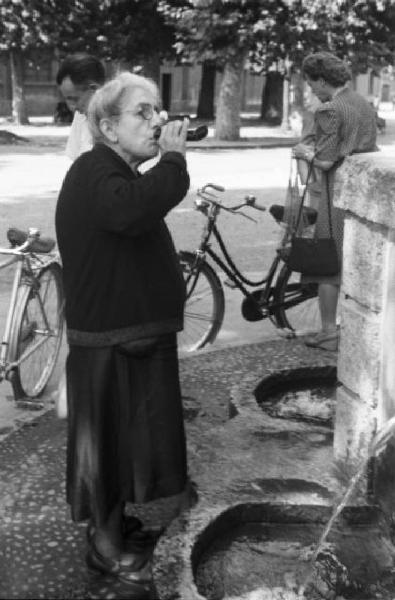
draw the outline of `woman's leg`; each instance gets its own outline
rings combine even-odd
[[[336,329],[336,322],[337,308],[339,293],[339,287],[340,286],[328,283],[321,283],[319,286],[319,304],[323,331],[330,332],[334,332]]]
[[[124,502],[121,502],[116,505],[109,515],[106,521],[95,525],[94,541],[96,548],[101,555],[110,558],[118,559],[122,550],[122,519]],[[92,521],[96,522],[95,517]]]
[[[339,291],[339,286],[334,284],[326,283],[320,283],[318,292],[320,313],[321,313],[322,329],[321,331],[313,335],[305,337],[304,341],[307,346],[332,351],[337,351],[339,338],[336,321],[336,317]]]
[[[87,566],[106,574],[114,575],[124,583],[139,584],[146,584],[152,582],[151,562],[153,547],[136,549],[135,547],[130,548],[125,546],[122,534],[122,524],[124,503],[120,501],[109,514],[107,519],[96,526],[93,534],[90,539],[88,552],[86,556]]]

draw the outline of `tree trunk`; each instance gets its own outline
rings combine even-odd
[[[278,125],[281,123],[283,114],[283,75],[276,71],[269,71],[266,75],[266,82],[262,92],[261,114],[261,118],[267,122],[274,125]]]
[[[240,118],[242,91],[242,79],[245,62],[245,53],[241,52],[227,61],[225,65],[218,98],[215,127],[216,132],[215,137],[220,140],[238,140],[240,137]]]
[[[283,96],[282,117],[282,121],[281,126],[284,131],[290,131],[291,128],[289,119],[290,115],[290,81],[288,77],[284,77],[283,84]]]
[[[202,63],[202,71],[197,111],[197,118],[210,120],[214,119],[214,102],[215,92],[216,70],[215,62],[207,60]]]
[[[298,112],[302,112],[304,108],[304,88],[305,90],[303,75],[298,71],[293,74],[292,81],[293,96],[292,99],[292,108],[298,111]]]
[[[15,124],[20,125],[27,124],[29,123],[24,92],[22,64],[22,54],[16,50],[11,50],[9,55],[11,78],[12,102],[12,119]]]

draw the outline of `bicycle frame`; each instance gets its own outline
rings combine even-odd
[[[265,277],[260,281],[250,285],[256,286],[264,285],[259,301],[255,298],[232,267],[228,264],[212,249],[209,240],[213,234],[221,248],[225,247],[216,225],[216,220],[221,208],[215,205],[211,205],[206,212],[204,205],[203,210],[198,208],[207,218],[198,248],[195,252],[197,260],[197,268],[200,261],[206,260],[206,254],[210,257],[244,295],[256,304],[264,318],[279,308],[273,304],[269,307],[269,300],[273,290],[272,283],[279,264],[281,260],[278,255],[275,256]],[[197,279],[199,275],[199,267],[195,275],[195,281],[189,289],[189,296],[193,293]],[[224,255],[225,260],[227,260],[225,253]]]
[[[200,241],[195,251],[179,251],[179,257],[187,292],[184,314],[184,329],[179,338],[181,348],[188,352],[202,348],[209,343],[213,343],[221,328],[225,313],[225,305],[224,284],[238,289],[242,294],[241,313],[245,320],[252,322],[268,318],[287,338],[300,336],[307,332],[316,331],[318,317],[317,284],[304,282],[288,268],[285,260],[291,229],[288,223],[284,221],[285,206],[277,205],[270,206],[270,213],[278,223],[286,226],[277,251],[272,256],[272,260],[265,274],[259,280],[250,280],[238,267],[230,255],[216,223],[219,212],[223,210],[252,219],[240,209],[246,206],[265,211],[266,207],[257,203],[255,196],[246,196],[242,203],[232,206],[224,206],[215,194],[208,190],[224,191],[223,187],[213,184],[207,184],[197,192],[198,197],[195,201],[196,209],[204,214],[205,219]],[[220,247],[213,250],[211,243],[212,235]],[[228,279],[224,282],[218,276],[219,271],[223,272]],[[309,225],[313,222],[315,214],[309,213]]]
[[[282,260],[278,253],[276,253],[266,275],[259,282],[243,282],[243,277],[229,258],[226,248],[216,225],[217,218],[221,209],[229,210],[218,203],[212,203],[213,195],[203,188],[203,192],[197,192],[203,201],[196,201],[196,208],[206,216],[206,221],[198,248],[195,252],[197,270],[195,274],[195,280],[189,290],[189,296],[193,293],[199,274],[199,262],[206,260],[207,254],[213,261],[226,275],[249,301],[253,303],[263,318],[270,316],[280,308],[291,308],[301,302],[299,293],[283,302],[275,302],[273,298],[273,281]],[[224,256],[224,260],[211,248],[210,239],[213,234],[220,247]],[[250,292],[245,285],[252,287],[264,286],[257,298],[257,292]],[[284,246],[289,237],[289,232],[285,231],[280,246]],[[247,206],[251,203],[247,202],[234,209],[230,209],[230,212],[236,213],[241,206]],[[217,188],[208,183],[208,187]]]
[[[23,252],[19,250],[0,248],[0,254],[12,256],[1,263],[0,264],[0,271],[16,263],[16,267],[13,281],[12,288],[2,341],[0,347],[0,381],[10,378],[10,373],[23,362],[45,342],[47,337],[54,335],[50,331],[47,316],[44,309],[42,299],[39,293],[37,293],[38,300],[42,316],[46,327],[46,331],[40,331],[43,337],[32,345],[15,361],[9,361],[9,354],[12,328],[15,316],[16,303],[19,289],[25,283],[38,291],[38,283],[37,276],[45,266],[57,261],[53,255],[47,255],[44,260],[31,253]],[[38,264],[32,265],[33,260]]]
[[[207,254],[222,270],[227,276],[243,294],[244,296],[253,299],[255,303],[256,300],[237,274],[230,268],[212,248],[208,245],[203,253],[199,253],[199,258]],[[277,256],[276,256],[270,267],[269,271],[263,280],[258,285],[264,284],[260,301],[264,305],[266,304],[272,291],[272,287],[271,285],[279,263],[281,259]],[[216,227],[214,227],[213,231],[214,237],[218,240],[219,239]]]

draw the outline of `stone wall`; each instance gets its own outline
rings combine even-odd
[[[335,187],[335,205],[346,211],[343,254],[343,273],[340,300],[341,335],[338,363],[338,378],[341,384],[338,391],[334,448],[336,460],[346,462],[359,462],[367,456],[367,447],[375,432],[390,418],[395,415],[395,151],[390,148],[379,152],[348,157],[338,172]],[[390,465],[389,454],[394,452],[389,445],[388,454],[374,464],[375,481],[373,486],[378,489],[377,475],[383,468],[384,464]],[[380,478],[390,480],[394,469],[392,461],[391,473],[381,473]]]

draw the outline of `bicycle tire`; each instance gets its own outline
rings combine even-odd
[[[321,324],[318,301],[318,284],[314,283],[300,283],[300,274],[292,271],[285,264],[281,269],[276,282],[273,297],[274,306],[279,305],[279,308],[275,309],[273,313],[277,327],[288,330],[291,336],[297,337],[321,330]]]
[[[29,346],[46,336],[48,340],[35,350],[15,368],[12,378],[12,384],[16,400],[25,397],[34,398],[39,397],[43,392],[54,370],[58,357],[61,345],[64,322],[63,305],[63,291],[61,267],[56,263],[52,263],[43,268],[38,277],[39,285],[37,291],[28,284],[23,284],[19,289],[10,340],[10,362],[17,361],[29,350]],[[48,328],[43,317],[43,309],[46,316]],[[43,307],[42,311],[38,296],[40,295]]]
[[[181,251],[179,254],[180,262],[187,288],[187,297],[184,312],[184,330],[178,334],[178,344],[180,352],[192,352],[214,342],[222,325],[225,311],[225,299],[221,281],[211,266],[201,260],[196,268],[196,256],[190,252]],[[193,275],[198,267],[197,278]]]

